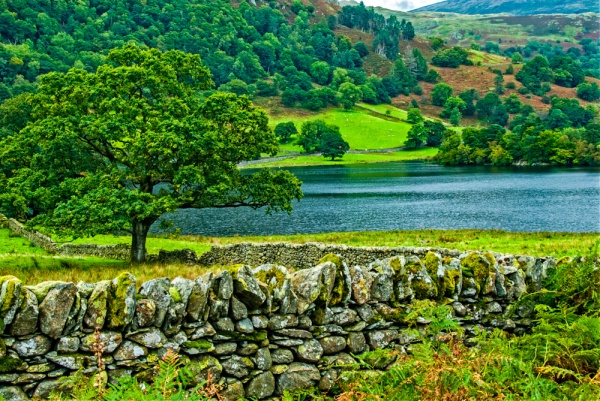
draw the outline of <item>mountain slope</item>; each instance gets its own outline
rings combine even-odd
[[[571,1],[559,0],[447,0],[410,11],[412,12],[449,12],[465,14],[487,14],[508,13],[516,15],[551,14],[571,14],[589,12],[599,12],[600,8],[597,0],[575,0]]]

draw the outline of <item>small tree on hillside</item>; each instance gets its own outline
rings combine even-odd
[[[202,63],[198,55],[174,51],[162,53],[156,49],[146,50],[131,44],[108,53],[107,60],[94,74],[81,69],[72,69],[65,73],[51,73],[41,77],[38,92],[32,102],[34,108],[28,125],[20,131],[0,141],[0,212],[31,221],[30,225],[40,225],[50,232],[77,236],[132,231],[131,261],[142,262],[146,256],[146,238],[150,228],[162,215],[182,208],[235,207],[243,206],[291,211],[293,198],[301,198],[300,182],[289,172],[264,170],[244,175],[236,166],[242,161],[255,159],[262,153],[273,154],[277,153],[277,142],[264,111],[252,105],[248,98],[220,92],[202,100],[197,92],[211,88],[210,72]]]
[[[331,161],[335,160],[335,158],[342,158],[349,149],[349,144],[343,140],[338,127],[335,127],[337,130],[330,129],[323,133],[320,144],[318,149],[322,154],[326,158],[331,158]]]
[[[326,134],[331,132],[339,134],[340,131],[338,126],[326,124],[324,120],[316,120],[312,121],[308,121],[302,124],[300,133],[298,136],[297,144],[303,148],[308,153],[318,151],[320,148],[322,139]]]
[[[428,133],[426,129],[423,124],[417,124],[412,126],[407,135],[407,139],[404,146],[407,149],[417,149],[421,147],[427,140],[427,135]]]
[[[418,124],[424,121],[424,119],[422,115],[421,110],[417,108],[410,108],[407,113],[407,121],[412,124]]]
[[[454,91],[452,87],[444,82],[439,84],[435,85],[431,93],[431,98],[432,104],[438,106],[443,107],[448,99],[451,97]]]
[[[297,131],[296,127],[293,122],[284,122],[278,124],[275,128],[274,132],[277,137],[280,141],[284,143],[289,142],[292,135],[296,135],[298,131]]]
[[[523,58],[521,54],[517,52],[515,52],[512,57],[511,62],[513,64],[519,64],[524,62]]]
[[[349,82],[341,84],[338,90],[338,94],[337,98],[339,103],[343,106],[345,110],[352,110],[357,102],[361,100],[363,95],[361,89],[356,85]]]

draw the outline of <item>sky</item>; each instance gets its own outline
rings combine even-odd
[[[436,3],[442,0],[363,0],[364,4],[368,6],[380,6],[385,8],[397,10],[406,11],[414,9],[431,4]]]

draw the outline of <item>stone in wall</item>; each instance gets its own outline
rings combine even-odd
[[[329,390],[346,365],[356,366],[353,355],[380,348],[394,348],[402,352],[416,339],[403,319],[414,299],[436,299],[450,305],[468,334],[473,334],[477,328],[499,328],[516,333],[524,332],[530,325],[531,307],[520,307],[512,314],[510,305],[529,288],[538,288],[551,267],[549,263],[503,255],[471,252],[450,256],[430,251],[424,254],[414,254],[398,255],[362,264],[350,264],[340,255],[326,255],[308,268],[294,271],[277,264],[244,265],[233,271],[206,274],[196,280],[159,278],[143,283],[137,293],[135,278],[125,273],[112,280],[92,284],[52,282],[27,287],[13,276],[0,277],[0,394],[23,400],[33,396],[44,398],[60,385],[56,378],[79,371],[93,375],[98,364],[92,351],[96,328],[100,332],[108,378],[112,382],[125,375],[131,375],[142,381],[152,380],[157,364],[169,350],[177,352],[192,375],[191,385],[202,383],[210,376],[221,388],[226,401],[243,397],[263,399],[291,390],[318,386],[323,391]],[[393,359],[373,361],[383,370]],[[417,324],[423,327],[428,322],[422,318]]]

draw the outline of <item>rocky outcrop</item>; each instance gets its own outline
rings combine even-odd
[[[206,274],[194,280],[161,278],[142,283],[137,292],[135,278],[125,272],[113,280],[93,284],[50,282],[28,287],[12,276],[0,277],[0,395],[19,400],[34,396],[44,398],[59,385],[56,378],[82,370],[89,375],[95,371],[97,362],[93,352],[95,342],[101,338],[109,381],[131,374],[142,381],[153,378],[157,364],[169,349],[179,353],[192,377],[190,385],[202,383],[209,377],[222,386],[226,401],[242,397],[264,399],[292,390],[318,386],[323,392],[331,388],[345,365],[358,366],[353,356],[366,351],[392,347],[401,351],[417,339],[404,321],[413,299],[432,299],[450,305],[469,336],[477,330],[497,328],[519,334],[529,328],[533,304],[511,308],[512,303],[529,290],[539,289],[555,265],[555,260],[472,252],[437,253],[420,251],[375,260],[368,263],[350,263],[341,255],[325,255],[308,268],[294,271],[277,264],[241,265],[234,270]],[[363,255],[346,248],[353,261],[362,260]],[[394,361],[385,359],[372,362],[383,368]],[[417,319],[417,325],[428,325],[427,319]]]

